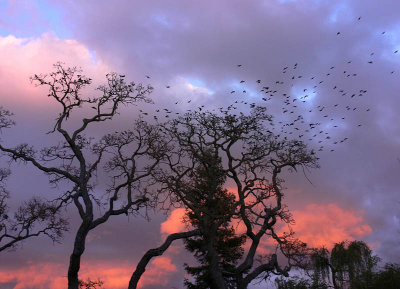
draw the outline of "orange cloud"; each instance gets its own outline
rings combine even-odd
[[[183,232],[187,230],[186,225],[183,221],[186,211],[184,208],[178,208],[173,210],[167,219],[167,220],[162,223],[161,224],[161,230],[160,230],[162,234],[170,234],[179,232]],[[235,187],[229,187],[225,188],[230,192],[233,192],[237,199],[237,188]],[[244,225],[238,224],[235,220],[234,225],[235,226],[240,226],[242,230],[246,231]]]
[[[104,288],[113,288],[118,289],[127,288],[129,281],[135,265],[127,262],[123,262],[113,263],[109,262],[100,264],[94,264],[85,262],[80,273],[80,279],[85,280],[89,278],[93,280],[101,279],[104,283]]]
[[[168,283],[169,279],[172,275],[174,273],[178,271],[176,266],[172,263],[170,258],[162,256],[154,259],[151,263],[149,267],[143,275],[138,285],[139,288],[145,288],[145,285],[157,285],[164,286]]]
[[[183,232],[186,230],[186,226],[182,221],[185,214],[185,209],[181,208],[180,208],[173,210],[170,215],[165,222],[161,223],[161,233],[170,234],[174,233]]]
[[[80,278],[84,280],[88,278],[95,279],[99,278],[104,281],[104,288],[122,289],[127,288],[131,275],[136,267],[136,263],[124,262],[107,262],[99,264],[85,263],[80,273]],[[177,272],[177,268],[168,257],[161,256],[154,259],[148,266],[139,283],[139,288],[146,288],[147,285],[158,285],[162,286],[167,284],[171,275],[175,272]]]
[[[67,281],[66,274],[67,270],[65,266],[59,264],[49,263],[32,263],[28,265],[15,270],[5,270],[3,269],[0,273],[0,283],[15,282],[18,284],[12,289],[26,289],[31,288],[44,289],[51,288],[58,289],[62,289],[66,287]]]
[[[18,269],[2,270],[0,273],[0,283],[16,282],[16,286],[12,289],[29,289],[33,288],[38,289],[64,289],[67,285],[67,265],[55,263],[37,263],[32,262]],[[89,278],[92,280],[99,278],[104,282],[104,288],[123,289],[127,288],[131,276],[136,265],[128,262],[111,262],[99,263],[83,262],[81,270],[79,275],[82,280]],[[167,284],[171,275],[178,271],[176,266],[172,263],[170,258],[166,257],[158,257],[150,263],[139,284],[139,288],[146,288],[147,285],[158,285],[163,286]]]
[[[296,210],[292,212],[296,223],[293,227],[297,237],[308,244],[310,246],[317,247],[321,246],[332,247],[333,244],[341,241],[359,239],[364,236],[370,234],[372,231],[371,227],[363,220],[361,213],[354,210],[345,210],[334,204],[310,204],[303,210]]]
[[[154,265],[158,268],[164,270],[168,272],[176,272],[177,270],[176,266],[175,265],[171,263],[171,259],[167,257],[159,257],[155,259],[154,260],[152,263]]]

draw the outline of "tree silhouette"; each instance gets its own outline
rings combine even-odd
[[[294,239],[292,233],[280,235],[276,233],[275,228],[278,222],[291,223],[293,219],[283,203],[282,181],[279,177],[284,168],[296,169],[300,167],[317,167],[315,155],[302,141],[281,139],[268,129],[268,125],[272,125],[272,119],[264,107],[254,107],[250,114],[232,114],[225,110],[215,113],[202,111],[190,112],[162,125],[165,137],[174,148],[163,163],[157,178],[163,185],[160,192],[170,197],[173,204],[179,204],[189,211],[189,217],[200,230],[199,242],[194,244],[202,249],[190,248],[191,242],[187,243],[190,249],[200,257],[200,261],[206,264],[210,282],[209,288],[228,288],[227,277],[235,282],[236,288],[245,288],[257,278],[265,278],[272,274],[286,274],[304,251],[304,244]],[[218,229],[224,228],[229,229],[228,223],[235,218],[239,219],[245,228],[245,234],[250,246],[239,263],[227,271],[223,267],[224,261],[218,250]],[[263,237],[270,237],[275,241],[280,253],[287,257],[287,265],[284,269],[279,266],[277,254],[261,256],[257,252]],[[237,192],[234,198],[226,194],[222,211],[212,209],[224,198],[224,193],[215,194],[226,178],[226,184],[232,185]],[[213,163],[210,159],[220,162],[220,166]],[[212,218],[204,217],[211,213]]]
[[[289,279],[286,279],[282,277],[275,279],[276,288],[279,289],[326,289],[331,288],[326,283],[317,281],[315,280],[311,280],[299,277],[293,277]]]
[[[344,242],[336,243],[330,252],[325,248],[314,249],[310,256],[309,264],[306,267],[311,273],[313,284],[323,284],[326,286],[332,283],[333,288],[337,289],[342,288],[355,288],[355,283],[362,288],[371,288],[374,272],[379,259],[377,256],[372,255],[372,251],[367,244],[361,241],[356,241],[348,242],[342,241]]]
[[[373,275],[373,280],[371,285],[370,288],[378,288],[393,289],[397,289],[400,283],[400,264],[386,263],[383,269]],[[362,289],[363,284],[355,283],[354,282],[353,287],[355,289]]]
[[[94,289],[101,288],[104,283],[103,281],[99,279],[95,281],[88,279],[86,281],[82,280],[79,280],[79,289]]]
[[[60,210],[63,204],[56,200],[52,201],[48,201],[38,197],[33,197],[21,204],[12,215],[6,201],[10,198],[10,194],[6,186],[6,182],[11,173],[10,169],[0,168],[0,252],[9,249],[14,248],[23,241],[29,238],[44,235],[48,236],[54,242],[59,242],[62,237],[64,232],[68,230],[68,221],[61,215]],[[16,123],[11,119],[12,113],[0,106],[0,134],[2,129],[11,127]]]
[[[397,288],[400,283],[400,266],[397,264],[386,263],[382,269],[378,269],[377,263],[381,260],[378,256],[372,254],[372,251],[367,244],[361,241],[354,241],[350,242],[341,242],[334,245],[333,249],[329,251],[325,248],[311,249],[311,253],[303,265],[309,278],[292,277],[288,279],[282,278],[275,279],[276,289],[325,289],[329,288],[342,289],[374,289],[378,288],[393,289]]]
[[[200,161],[198,166],[190,177],[190,182],[187,186],[185,194],[187,200],[194,209],[187,212],[187,223],[200,230],[201,234],[185,240],[186,249],[194,254],[201,266],[185,266],[186,271],[190,274],[195,277],[195,283],[185,280],[186,286],[191,289],[209,288],[209,284],[212,284],[212,272],[211,259],[208,255],[209,247],[214,247],[219,257],[219,265],[223,273],[223,277],[228,288],[234,288],[235,282],[232,275],[235,270],[235,266],[242,256],[244,252],[242,247],[246,240],[245,235],[237,235],[231,223],[233,217],[231,212],[235,203],[235,197],[233,193],[229,193],[223,186],[226,180],[226,176],[221,166],[221,160],[211,153],[209,155],[206,151],[204,156]]]
[[[81,70],[75,67],[67,68],[61,63],[56,63],[53,71],[47,75],[34,75],[31,80],[36,86],[44,86],[48,88],[48,96],[59,105],[59,113],[50,132],[62,138],[58,143],[38,150],[27,144],[21,144],[11,148],[0,145],[0,150],[10,157],[10,161],[20,161],[31,164],[40,171],[49,176],[50,183],[63,191],[59,196],[59,200],[66,205],[71,203],[75,205],[81,221],[76,233],[68,271],[68,289],[78,289],[79,285],[78,273],[80,268],[81,257],[85,250],[86,238],[90,231],[108,221],[111,216],[126,214],[137,214],[141,208],[151,205],[151,197],[146,189],[151,181],[149,176],[161,159],[165,147],[156,128],[140,119],[134,122],[131,129],[120,132],[109,133],[98,139],[88,135],[90,127],[113,119],[119,112],[121,106],[134,105],[139,102],[152,102],[148,97],[153,88],[126,82],[124,76],[113,73],[107,74],[107,83],[97,88],[100,96],[84,97],[81,91],[93,81],[82,74]],[[76,127],[77,112],[82,108],[86,116],[81,119]],[[98,186],[97,174],[101,174],[102,186]],[[95,210],[96,206],[100,207],[99,214]],[[75,120],[70,124],[69,119]]]

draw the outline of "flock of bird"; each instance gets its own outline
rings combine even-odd
[[[351,123],[358,119],[362,119],[364,113],[369,113],[371,109],[364,100],[369,90],[362,87],[354,88],[357,83],[354,79],[362,73],[362,65],[374,65],[374,58],[375,52],[371,52],[368,56],[358,64],[359,60],[352,60],[348,59],[327,67],[324,72],[314,75],[306,73],[299,63],[283,66],[276,80],[267,82],[261,79],[240,79],[234,89],[229,90],[226,97],[231,99],[231,103],[225,107],[220,107],[216,110],[224,114],[235,114],[246,111],[259,105],[267,106],[269,113],[273,116],[274,120],[268,130],[274,134],[277,139],[299,139],[316,145],[316,150],[321,151],[327,149],[331,152],[335,151],[335,146],[348,140],[350,136],[344,136]],[[153,114],[140,110],[141,115],[151,116],[157,121],[163,118],[169,118],[173,115],[181,115],[185,113],[182,109],[182,100],[175,103],[178,109],[168,108],[155,109]],[[235,64],[236,68],[245,75],[249,72],[244,64]],[[186,112],[197,110],[201,112],[207,110],[204,104],[187,110]],[[361,128],[364,124],[360,121],[354,125]],[[193,99],[185,100],[185,106],[191,103]],[[395,74],[396,70],[390,70],[389,75]],[[398,54],[398,50],[394,50],[393,54]],[[170,85],[166,85],[167,90],[172,87]],[[343,33],[337,32],[338,38]],[[147,74],[145,78],[151,78]],[[361,17],[356,20],[360,21]]]

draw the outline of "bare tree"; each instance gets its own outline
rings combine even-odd
[[[104,283],[102,280],[98,279],[94,281],[89,279],[85,280],[87,281],[81,280],[79,280],[79,288],[82,289],[94,289],[101,288]]]
[[[29,238],[44,235],[48,236],[53,242],[58,242],[62,239],[63,232],[68,230],[68,223],[60,212],[61,206],[37,197],[33,197],[19,206],[13,216],[10,216],[9,209],[7,205],[7,200],[9,197],[9,193],[4,186],[4,182],[11,171],[4,169],[0,169],[0,252],[10,248],[14,248],[23,241]]]
[[[47,75],[34,75],[31,80],[36,86],[44,86],[49,89],[48,96],[59,104],[60,111],[50,132],[62,138],[57,144],[37,150],[27,144],[21,144],[11,148],[0,145],[0,150],[9,156],[12,161],[20,161],[31,164],[37,169],[49,176],[50,183],[63,191],[59,195],[59,200],[66,204],[73,203],[78,210],[81,222],[76,232],[73,249],[70,259],[68,273],[68,289],[78,289],[79,285],[78,273],[80,268],[81,257],[85,250],[86,238],[90,231],[108,221],[111,216],[126,214],[137,214],[141,208],[151,205],[151,197],[146,188],[151,181],[149,176],[164,154],[165,149],[158,129],[140,119],[134,122],[131,129],[120,132],[109,133],[98,139],[86,135],[90,126],[114,119],[122,106],[133,105],[139,102],[152,102],[148,97],[153,87],[126,82],[124,76],[113,73],[107,74],[107,83],[97,88],[100,96],[86,97],[82,95],[82,89],[91,84],[91,79],[83,75],[77,67],[67,68],[59,62],[54,67],[54,71]],[[88,108],[82,112],[89,116],[82,118],[80,123],[76,126],[76,120],[72,123],[67,121],[81,108]],[[99,178],[104,182],[99,184]],[[101,210],[95,210],[97,205]],[[93,112],[87,113],[91,108]]]
[[[14,248],[23,241],[29,238],[44,235],[48,236],[54,242],[59,242],[62,237],[64,231],[68,230],[68,223],[66,219],[61,216],[60,209],[63,204],[56,202],[50,202],[38,197],[33,197],[18,207],[14,214],[10,214],[7,202],[10,196],[10,194],[6,187],[6,181],[11,173],[10,169],[0,168],[0,252],[7,249]],[[11,119],[12,113],[0,106],[0,134],[2,129],[10,127],[16,123]]]
[[[280,139],[267,128],[273,124],[271,116],[267,114],[265,107],[254,107],[250,114],[233,115],[227,110],[222,110],[218,113],[206,112],[191,112],[163,125],[163,131],[170,142],[175,144],[173,153],[168,154],[167,161],[162,163],[162,168],[157,178],[163,185],[161,192],[167,194],[174,204],[179,204],[195,215],[197,219],[205,219],[206,214],[213,214],[203,209],[198,201],[193,183],[194,173],[199,166],[210,167],[210,160],[221,159],[221,169],[229,187],[234,187],[237,192],[236,200],[229,206],[230,212],[224,212],[224,216],[210,216],[215,221],[209,226],[198,227],[206,242],[203,247],[211,278],[210,288],[227,288],[226,275],[236,280],[236,288],[246,288],[254,280],[267,277],[271,274],[286,274],[304,252],[305,244],[295,239],[292,232],[280,235],[275,231],[279,221],[289,224],[294,221],[283,201],[282,182],[280,176],[286,168],[295,170],[299,167],[318,167],[314,151],[308,150],[303,141]],[[226,272],[221,265],[220,255],[215,245],[217,231],[224,223],[232,221],[237,218],[244,225],[249,246],[242,259],[233,270]],[[270,237],[275,241],[280,253],[286,256],[286,265],[283,269],[278,263],[277,254],[262,256],[257,254],[262,238]]]

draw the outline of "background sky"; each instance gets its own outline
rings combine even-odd
[[[95,82],[93,88],[105,80],[105,73],[113,71],[126,74],[128,79],[154,86],[153,98],[156,105],[139,107],[125,112],[110,128],[122,128],[139,114],[139,109],[152,113],[157,108],[167,107],[180,112],[204,105],[206,109],[212,109],[238,101],[238,110],[249,111],[245,102],[266,105],[278,121],[289,122],[291,110],[306,122],[300,128],[307,128],[308,123],[319,123],[316,138],[313,131],[304,133],[303,138],[315,149],[325,146],[319,153],[321,169],[288,175],[286,179],[286,201],[295,218],[297,236],[312,246],[329,246],[343,240],[364,240],[387,262],[400,261],[400,113],[400,16],[400,2],[393,0],[253,0],[188,1],[169,0],[127,1],[32,1],[0,1],[0,105],[14,112],[17,126],[3,133],[2,141],[9,145],[27,142],[40,147],[49,137],[45,135],[57,115],[55,104],[48,99],[44,90],[31,85],[28,78],[35,73],[48,73],[55,62],[62,61],[71,66],[80,66]],[[136,263],[146,249],[159,245],[164,235],[184,228],[180,220],[183,211],[177,210],[166,216],[159,213],[151,214],[151,222],[138,218],[115,218],[90,234],[80,277],[103,278],[106,288],[125,288]],[[62,244],[53,244],[46,238],[31,239],[17,250],[0,254],[0,288],[65,288],[67,265],[75,231],[74,210],[70,210],[72,227]],[[184,274],[183,263],[192,261],[177,243],[166,255],[154,260],[142,279],[141,288],[182,288]],[[33,195],[52,197],[58,193],[49,187],[46,179],[30,167],[15,166],[8,187],[12,194],[10,207]],[[287,137],[301,134],[289,127]],[[264,85],[267,91],[260,91]]]

